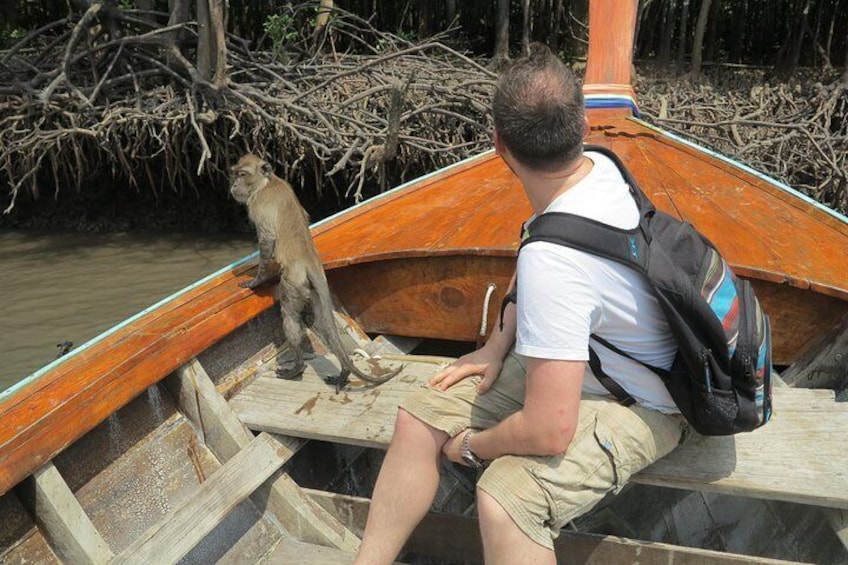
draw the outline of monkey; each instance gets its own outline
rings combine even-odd
[[[240,286],[253,289],[279,275],[279,299],[283,323],[283,333],[295,356],[295,366],[290,370],[279,370],[278,375],[283,378],[293,378],[301,374],[305,367],[302,345],[305,335],[305,327],[311,327],[341,363],[341,373],[334,378],[337,394],[348,382],[348,374],[353,373],[362,380],[377,385],[385,382],[400,373],[401,366],[382,376],[369,375],[361,371],[352,363],[344,349],[333,316],[333,306],[325,273],[309,229],[309,219],[289,183],[275,175],[270,164],[254,154],[246,154],[231,168],[232,178],[230,193],[237,202],[246,205],[249,218],[256,229],[259,252],[259,266],[253,280],[243,281]]]

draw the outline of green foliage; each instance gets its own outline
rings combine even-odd
[[[416,33],[412,31],[398,30],[396,34],[397,36],[406,41],[412,43],[416,42],[418,38]]]
[[[299,34],[295,25],[294,18],[289,14],[272,14],[268,16],[263,24],[263,29],[272,43],[272,52],[275,59],[279,59],[284,58],[287,47],[299,38]]]
[[[18,27],[8,26],[3,26],[0,30],[0,49],[4,49],[10,47],[26,36],[27,31]]]

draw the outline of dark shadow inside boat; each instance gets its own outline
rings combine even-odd
[[[10,547],[24,539],[27,533],[35,529],[35,524],[24,508],[14,490],[0,497],[0,516],[2,516],[2,520],[0,520],[0,555],[3,555],[5,549]]]

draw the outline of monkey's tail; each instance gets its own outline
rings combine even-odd
[[[398,375],[403,370],[403,365],[381,375],[376,375],[363,372],[351,361],[342,343],[333,315],[334,310],[327,283],[322,271],[317,277],[322,280],[314,280],[312,273],[307,274],[313,289],[313,299],[319,302],[314,309],[317,317],[323,318],[320,322],[316,319],[315,327],[322,330],[325,335],[321,335],[329,349],[339,359],[342,369],[339,379],[339,389],[346,381],[347,374],[351,373],[362,380],[375,385],[384,383]]]

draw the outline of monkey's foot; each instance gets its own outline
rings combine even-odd
[[[250,279],[252,280],[248,280],[239,282],[238,286],[242,288],[253,289],[261,285],[261,281],[259,281],[258,283],[256,279]]]
[[[326,384],[335,385],[335,390],[338,394],[349,382],[348,376],[345,372],[337,376],[332,376],[322,377]]]
[[[301,380],[305,369],[305,364],[301,363],[299,364],[293,361],[289,361],[279,366],[276,371],[277,378],[288,380]]]
[[[274,275],[262,275],[246,281],[241,281],[239,284],[240,287],[250,289],[254,289],[267,283],[275,279],[277,277]]]

